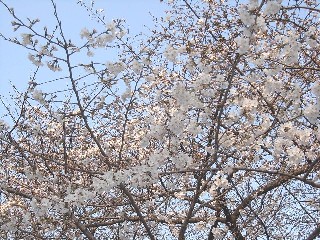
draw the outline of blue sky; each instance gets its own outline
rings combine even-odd
[[[95,0],[95,8],[100,9],[104,9],[107,21],[117,18],[125,19],[130,30],[130,36],[141,32],[146,31],[145,25],[152,27],[153,25],[151,14],[158,17],[165,15],[165,8],[167,7],[158,0]],[[8,96],[8,92],[12,89],[10,81],[21,91],[25,90],[26,85],[34,71],[35,67],[27,58],[29,51],[19,46],[6,42],[1,39],[0,42],[0,95],[4,96]],[[58,13],[63,23],[63,27],[69,38],[76,39],[80,38],[79,34],[82,28],[87,27],[88,29],[96,27],[97,23],[93,20],[91,20],[84,8],[76,4],[77,0],[55,0],[58,8]],[[52,11],[51,0],[34,0],[30,1],[20,0],[5,0],[4,2],[14,9],[17,16],[24,20],[28,17],[32,19],[39,18],[41,21],[38,26],[47,26],[49,30],[54,26],[55,20]],[[13,32],[11,24],[12,18],[7,12],[3,6],[0,6],[0,32],[13,37],[21,38],[20,34],[24,31]],[[4,110],[0,108],[0,118]],[[56,78],[53,72],[51,78]],[[88,0],[83,0],[87,3],[91,2]],[[106,58],[105,61],[110,60]]]

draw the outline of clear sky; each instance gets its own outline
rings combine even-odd
[[[95,0],[95,9],[104,9],[107,21],[117,18],[125,19],[130,30],[130,36],[146,30],[144,25],[153,26],[151,14],[157,17],[164,16],[165,6],[158,0]],[[17,88],[23,91],[26,87],[26,85],[35,69],[35,67],[27,58],[29,51],[21,47],[4,41],[0,38],[0,95],[4,96],[8,96],[8,92],[12,89],[10,82],[17,86]],[[83,27],[94,28],[98,24],[93,20],[91,20],[84,8],[76,4],[77,0],[55,0],[58,8],[58,13],[63,22],[63,27],[69,38],[75,39],[80,38],[79,33]],[[50,0],[4,0],[5,3],[14,8],[17,16],[24,20],[28,17],[32,19],[39,18],[41,21],[38,26],[47,26],[50,30],[55,24],[51,2]],[[22,31],[13,32],[11,24],[12,18],[3,6],[0,6],[0,32],[10,36],[15,36],[20,40]],[[0,106],[0,118],[4,111]],[[52,72],[52,78],[55,78],[55,74]],[[87,3],[91,2],[88,0],[83,0]]]

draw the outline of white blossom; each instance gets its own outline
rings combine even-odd
[[[281,8],[281,1],[275,0],[271,1],[269,1],[267,2],[264,10],[264,14],[266,15],[270,15],[278,13]]]
[[[0,131],[7,130],[8,129],[8,125],[4,120],[0,119]]]
[[[252,26],[255,22],[255,15],[253,15],[249,12],[248,11],[246,8],[242,7],[240,7],[239,10],[239,14],[240,18],[244,25],[248,26]]]
[[[49,61],[51,62],[47,62],[47,67],[54,72],[58,71],[62,71],[62,70],[57,61]]]
[[[29,45],[31,45],[33,43],[32,38],[33,35],[31,34],[27,34],[23,33],[22,35],[21,33],[22,39],[22,44],[26,46]]]
[[[110,32],[115,33],[116,29],[116,25],[114,21],[112,21],[108,23],[107,26],[107,30],[112,31]]]
[[[35,56],[29,53],[28,58],[34,65],[38,67],[43,66],[43,62],[42,64],[41,60],[40,56],[37,57],[38,59],[35,58]]]
[[[304,112],[304,114],[307,119],[313,124],[317,124],[318,120],[319,122],[318,118],[320,117],[320,104],[309,104],[305,107]]]
[[[170,45],[169,45],[164,52],[164,56],[170,61],[172,62],[176,62],[177,60],[177,59],[179,52],[174,48]]]
[[[88,40],[91,39],[91,34],[87,28],[83,28],[80,33],[81,40],[82,39],[84,38]]]
[[[143,66],[139,61],[135,60],[132,62],[132,69],[135,73],[139,74],[137,73],[141,73],[140,72],[143,68]]]
[[[34,91],[33,89],[32,96],[34,99],[35,100],[42,104],[45,104],[45,99],[43,95],[43,92],[41,90],[35,89]]]
[[[123,71],[124,71],[126,66],[125,65],[123,62],[107,62],[106,65],[107,70],[112,74],[117,75]]]
[[[250,40],[251,39],[244,37],[240,36],[236,38],[235,41],[237,44],[238,48],[237,52],[240,54],[245,54],[250,48],[249,44]]]

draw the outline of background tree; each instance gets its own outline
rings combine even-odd
[[[319,110],[320,86],[319,3],[315,1],[268,1],[230,2],[209,0],[197,1],[185,0],[168,2],[169,10],[165,19],[155,19],[156,28],[146,33],[147,37],[128,38],[124,24],[121,20],[108,21],[84,1],[78,3],[92,15],[103,30],[83,29],[80,34],[81,41],[67,38],[55,1],[51,0],[57,24],[55,28],[39,28],[39,19],[20,19],[5,1],[0,0],[0,5],[11,14],[13,27],[17,34],[17,38],[1,35],[2,39],[24,47],[30,51],[29,60],[37,67],[26,92],[17,94],[10,104],[3,101],[7,112],[0,124],[1,237],[5,239],[250,239],[316,239],[320,232],[319,217],[319,167]],[[90,59],[99,51],[118,51],[118,60],[111,62],[106,58],[101,62]],[[55,72],[60,77],[45,80],[37,79],[37,72],[46,68]],[[68,80],[70,88],[51,92],[48,85]]]

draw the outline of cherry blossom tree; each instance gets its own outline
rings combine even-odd
[[[130,37],[124,22],[120,20],[107,20],[103,13],[85,1],[78,2],[96,21],[97,29],[82,29],[77,39],[68,39],[56,3],[52,0],[52,14],[56,20],[56,27],[39,27],[45,19],[21,19],[10,6],[10,1],[0,0],[0,7],[11,14],[14,37],[0,33],[1,39],[28,49],[28,59],[34,64],[35,70],[25,92],[17,92],[10,101],[1,98],[6,111],[0,123],[0,215],[0,235],[2,239],[252,239],[316,239],[320,232],[320,183],[319,178],[320,160],[320,43],[319,2],[314,0],[281,1],[273,0],[228,1],[220,0],[190,0],[162,1],[168,8],[167,17],[155,20],[155,28],[144,32],[143,36]],[[57,84],[67,80],[69,88],[50,91],[49,84]],[[38,78],[38,71],[50,71],[51,79]],[[117,52],[117,61],[108,59],[108,52]],[[104,60],[94,57],[102,52]]]

